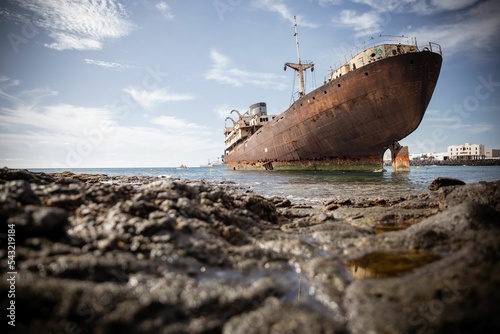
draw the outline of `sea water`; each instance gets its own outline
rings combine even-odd
[[[387,172],[353,172],[309,171],[241,171],[229,170],[223,167],[211,168],[189,168],[185,169],[177,168],[94,168],[58,169],[29,169],[36,172],[61,172],[67,170],[75,173],[104,174],[111,176],[151,176],[161,178],[174,178],[184,180],[204,180],[214,182],[232,183],[242,191],[252,191],[257,194],[267,197],[277,196],[287,198],[293,203],[303,203],[318,204],[330,199],[339,198],[368,198],[402,196],[427,192],[428,185],[437,177],[445,177],[456,178],[468,183],[500,180],[500,166],[424,166],[418,167],[412,166],[410,173],[393,173],[390,167],[386,167]]]

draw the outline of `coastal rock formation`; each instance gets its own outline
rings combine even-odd
[[[438,189],[442,187],[460,185],[465,185],[465,182],[462,181],[457,179],[451,178],[441,177],[437,177],[428,187],[428,189],[433,191]]]
[[[10,225],[15,231],[15,264],[9,268],[7,248],[0,251],[1,268],[4,273],[16,271],[14,300],[5,293],[0,298],[0,306],[5,310],[15,299],[15,332],[68,333],[150,332],[155,333],[368,333],[442,333],[499,332],[500,321],[495,312],[500,301],[500,224],[500,181],[456,186],[442,186],[436,191],[397,198],[333,199],[318,206],[294,204],[283,198],[264,198],[230,184],[148,177],[110,177],[105,175],[49,174],[3,169],[0,174],[0,224],[6,232]],[[13,288],[7,280],[1,280],[0,286],[4,292]],[[2,244],[6,244],[7,234],[1,234]]]

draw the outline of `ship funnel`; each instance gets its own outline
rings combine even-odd
[[[249,107],[250,111],[250,115],[253,116],[257,115],[259,116],[263,115],[267,115],[267,106],[265,102],[261,102],[253,104]]]

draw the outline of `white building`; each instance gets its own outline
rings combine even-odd
[[[410,160],[429,160],[440,161],[445,160],[448,154],[447,152],[435,152],[431,153],[424,153],[410,154],[409,157]]]
[[[485,149],[483,144],[474,144],[466,143],[463,145],[459,145],[457,146],[453,145],[448,147],[448,158],[451,160],[476,160],[485,159]]]
[[[500,159],[500,151],[499,149],[487,148],[486,147],[485,152],[486,159]]]

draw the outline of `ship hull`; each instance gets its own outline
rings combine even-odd
[[[376,170],[382,168],[384,152],[395,142],[400,140],[415,130],[420,123],[434,91],[438,79],[442,61],[442,55],[428,51],[421,51],[387,58],[364,66],[327,83],[302,97],[288,109],[237,146],[225,154],[225,162],[229,169],[297,169],[320,170]]]

